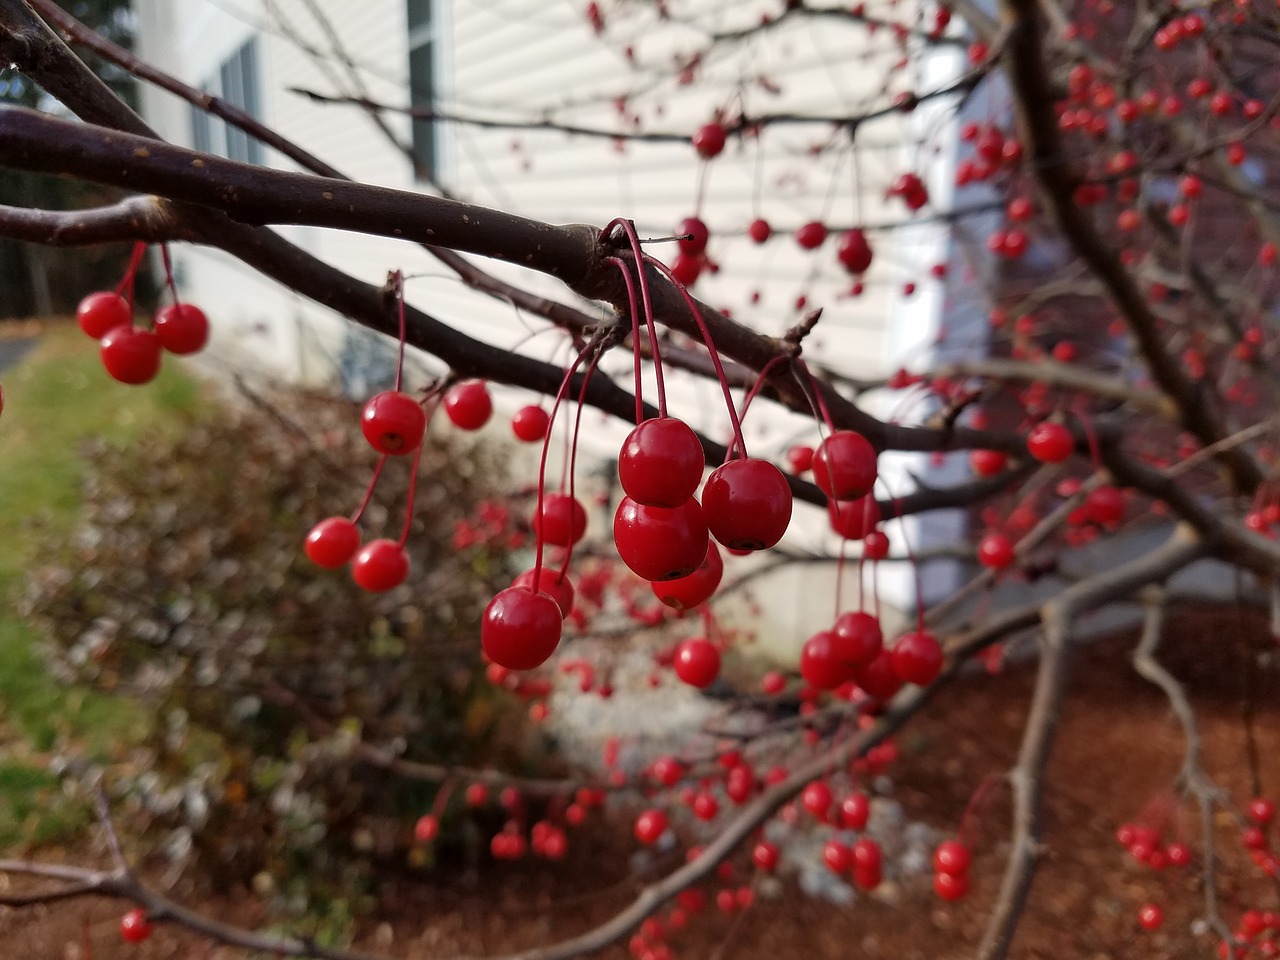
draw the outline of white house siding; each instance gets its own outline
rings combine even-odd
[[[665,65],[699,47],[698,37],[759,22],[761,12],[777,13],[779,2],[671,1],[668,6],[684,26],[655,22],[652,3],[605,3],[604,43],[591,32],[579,0],[438,0],[441,108],[446,113],[511,119],[550,116],[562,123],[611,128],[618,122],[614,100],[622,95],[652,130],[691,131],[725,105],[740,102],[748,113],[856,114],[886,102],[880,81],[899,54],[887,30],[877,34],[861,70],[866,28],[831,20],[795,19],[704,64],[691,86],[674,86]],[[885,375],[906,359],[918,364],[937,330],[943,291],[929,288],[928,266],[949,254],[946,234],[936,229],[871,233],[876,259],[861,297],[847,296],[850,279],[835,265],[836,234],[815,254],[799,250],[788,235],[756,247],[743,234],[754,215],[788,231],[811,219],[877,225],[902,220],[903,206],[882,196],[894,176],[911,169],[926,177],[936,201],[945,201],[953,170],[954,122],[923,106],[915,116],[891,116],[860,128],[856,204],[850,151],[835,148],[814,159],[809,147],[832,141],[827,126],[800,125],[769,128],[758,145],[731,140],[723,155],[708,166],[702,215],[713,231],[709,252],[723,269],[698,281],[695,294],[766,333],[779,334],[800,317],[793,301],[802,292],[826,313],[809,342],[810,353],[842,372],[861,377]],[[293,85],[333,93],[361,93],[392,104],[408,103],[405,0],[316,0],[357,69],[361,90],[338,64],[321,61],[289,37],[300,37],[311,50],[332,51],[332,41],[300,0],[136,0],[142,57],[198,85],[250,36],[258,36],[262,120],[359,180],[412,189],[411,168],[356,107],[317,105],[285,90]],[[442,127],[441,176],[449,191],[469,201],[556,222],[604,223],[616,216],[634,217],[642,236],[665,235],[694,210],[700,167],[689,144],[615,143],[549,131],[494,130],[450,122]],[[176,252],[185,295],[207,309],[215,326],[213,358],[266,365],[280,377],[331,384],[347,326],[216,252],[183,247]],[[526,340],[539,323],[475,296],[412,245],[332,231],[285,227],[287,237],[361,280],[378,284],[396,266],[411,274],[408,298],[478,339],[507,346]],[[747,441],[757,455],[779,455],[794,440],[817,441],[812,422],[786,415],[762,416],[763,407],[748,422]],[[673,405],[695,411],[694,425],[724,438],[728,424],[711,385],[672,375]],[[808,570],[803,591],[790,584],[770,608],[782,635],[808,630],[807,615],[828,605],[813,602],[814,571]],[[189,108],[166,94],[148,90],[143,109],[164,137],[190,144]],[[612,456],[626,427],[587,412],[584,448]],[[799,507],[803,514],[789,538],[799,548],[829,547],[821,512]],[[881,575],[880,590],[891,605],[910,605],[914,580],[903,570]],[[563,362],[564,339],[552,331],[529,340],[521,349]],[[550,281],[499,263],[493,269],[562,299],[572,296]],[[910,23],[911,4],[868,2],[867,12]],[[927,78],[902,74],[893,89],[927,89],[954,60]],[[742,81],[762,64],[772,70],[778,93]],[[930,148],[915,158],[902,137],[930,130]],[[407,141],[408,118],[388,114],[387,124]],[[901,295],[908,276],[921,284],[914,298]],[[642,68],[630,67],[621,51],[629,44]],[[268,150],[267,163],[288,168],[292,164]],[[674,255],[673,245],[650,248],[660,256]],[[611,370],[628,366],[620,355],[609,360]],[[529,398],[503,397],[508,409]]]

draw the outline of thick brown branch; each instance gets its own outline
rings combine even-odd
[[[108,206],[76,211],[53,211],[0,205],[0,235],[15,239],[48,246],[77,246],[113,242],[137,241],[160,242],[196,239],[196,234],[178,218],[173,216],[171,205],[158,198],[146,196],[130,198]]]

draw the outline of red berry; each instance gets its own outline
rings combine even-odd
[[[540,666],[553,654],[560,641],[563,619],[560,606],[551,596],[520,586],[513,586],[499,592],[487,605],[481,620],[481,642],[483,650],[491,661],[512,670],[528,670]]]
[[[833,530],[845,539],[860,540],[873,530],[880,520],[880,514],[878,506],[873,495],[869,494],[856,500],[841,501],[831,500],[827,504],[829,521]]]
[[[671,508],[648,506],[637,503],[629,497],[623,497],[614,518],[614,541],[620,557],[632,571],[644,579],[655,582],[685,578],[695,572],[708,556],[708,532],[702,509],[696,500],[691,498],[679,507]]]
[[[710,641],[704,638],[694,638],[683,641],[676,649],[673,666],[678,677],[685,683],[696,688],[704,688],[714,681],[719,674],[721,657],[717,649]]]
[[[939,873],[957,875],[963,875],[968,873],[971,863],[971,854],[967,846],[957,840],[949,840],[941,842],[935,852],[933,862],[934,870]]]
[[[887,701],[895,695],[903,684],[903,680],[894,668],[890,651],[886,649],[881,651],[880,655],[868,665],[854,669],[854,679],[858,686],[872,698],[882,701]]]
[[[102,336],[100,343],[100,354],[103,365],[110,376],[121,383],[139,385],[151,381],[159,372],[161,360],[161,347],[159,339],[152,331],[125,325],[115,327]]]
[[[813,781],[804,788],[801,797],[802,805],[812,816],[821,821],[826,821],[833,799],[831,789],[825,781]]]
[[[1069,430],[1063,425],[1052,422],[1043,422],[1036,425],[1028,435],[1027,444],[1028,451],[1032,457],[1044,463],[1059,463],[1070,457],[1074,450],[1074,440]]]
[[[814,448],[804,445],[797,445],[789,448],[786,455],[788,466],[795,475],[802,475],[811,468],[814,455]]]
[[[550,596],[560,609],[563,617],[568,617],[573,608],[575,597],[575,588],[567,575],[543,567],[535,585],[535,570],[531,569],[520,574],[513,581],[511,586],[524,588]]]
[[[777,467],[768,461],[750,458],[730,460],[711,473],[703,488],[703,510],[710,533],[722,544],[734,550],[759,550],[773,546],[781,539],[789,524],[792,511],[792,495],[785,477]]]
[[[710,159],[720,154],[724,148],[726,141],[726,131],[723,125],[716,123],[710,123],[701,127],[692,137],[692,144],[701,158]]]
[[[646,845],[653,845],[666,832],[668,824],[666,814],[660,809],[650,809],[639,815],[634,825],[634,835],[639,842]]]
[[[866,533],[863,538],[863,557],[869,560],[882,560],[889,556],[890,544],[888,536],[880,530],[873,530]]]
[[[377,539],[367,544],[358,551],[352,564],[352,576],[359,587],[370,592],[384,592],[399,586],[407,576],[409,568],[409,558],[404,549],[396,542],[388,539]]]
[[[753,861],[757,868],[766,872],[772,872],[776,867],[780,858],[780,851],[777,844],[767,841],[760,841],[753,850]]]
[[[895,644],[891,652],[894,672],[904,681],[921,686],[927,685],[935,679],[942,668],[944,657],[941,647],[932,634],[922,631],[903,634]]]
[[[716,543],[708,538],[706,555],[701,565],[691,574],[677,579],[652,583],[653,593],[662,603],[677,610],[688,610],[698,606],[710,598],[718,587],[723,575],[723,561]]]
[[[809,638],[802,648],[800,662],[800,672],[805,681],[818,690],[833,690],[850,681],[853,676],[853,666],[840,659],[834,635],[829,631],[820,631]]]
[[[813,221],[803,225],[796,230],[795,237],[796,241],[803,249],[812,250],[821,246],[826,241],[828,230],[821,222]]]
[[[363,410],[361,425],[365,438],[376,452],[396,456],[406,455],[417,449],[422,441],[426,426],[426,415],[420,404],[409,394],[399,391],[386,391],[376,395],[368,401]]]
[[[511,422],[513,433],[519,440],[530,443],[537,442],[545,439],[550,426],[550,418],[548,414],[542,407],[535,405],[527,405],[519,410],[513,417]]]
[[[843,501],[859,499],[871,492],[877,477],[877,455],[875,449],[861,434],[848,430],[840,430],[833,433],[819,445],[813,456],[812,467],[815,484],[832,499]]]
[[[540,513],[536,511],[532,524],[535,535],[545,542],[556,546],[567,547],[577,543],[584,536],[587,525],[586,511],[577,499],[566,494],[554,493],[544,495]]]
[[[763,244],[772,236],[772,229],[770,225],[766,220],[757,218],[748,226],[748,234],[751,240],[757,244]]]
[[[870,267],[873,257],[873,252],[862,229],[854,229],[843,234],[837,249],[837,258],[842,265],[849,273],[858,274],[864,273]]]
[[[823,845],[823,860],[828,869],[837,874],[842,875],[849,870],[852,862],[852,855],[850,846],[832,838]]]
[[[145,911],[139,908],[128,911],[120,920],[120,933],[123,940],[130,943],[140,943],[148,939],[152,932],[152,926]]]
[[[833,639],[833,649],[837,659],[852,668],[868,665],[878,657],[883,647],[883,638],[879,621],[873,616],[864,612],[852,611],[844,614],[837,618],[831,632]]]
[[[1275,812],[1275,808],[1272,801],[1264,797],[1255,797],[1249,803],[1247,812],[1249,819],[1259,826],[1267,826],[1273,819]]]
[[[109,331],[117,327],[132,325],[132,312],[127,300],[112,291],[100,291],[87,295],[80,303],[77,309],[77,320],[80,327],[84,332],[95,339],[99,339]]]
[[[162,346],[167,351],[176,355],[189,355],[199,351],[207,344],[209,329],[208,321],[204,312],[194,305],[183,303],[176,303],[165,306],[156,312],[154,323],[154,328]]]
[[[1109,527],[1119,523],[1123,518],[1125,510],[1125,498],[1121,491],[1111,486],[1103,486],[1095,489],[1086,495],[1084,508],[1090,520],[1100,525]]]
[[[673,260],[670,266],[674,278],[681,284],[685,286],[692,286],[700,276],[707,262],[704,256],[679,253]]]
[[[439,834],[439,822],[437,817],[429,814],[419,818],[415,825],[414,835],[417,842],[422,843],[432,842]]]
[[[933,888],[936,894],[942,899],[949,902],[960,900],[969,892],[969,880],[966,874],[935,873],[933,880]]]
[[[1163,913],[1160,907],[1154,904],[1146,904],[1139,909],[1138,916],[1138,923],[1144,930],[1151,931],[1157,930],[1162,926],[1164,918]]]
[[[337,569],[349,562],[360,547],[360,534],[354,523],[344,517],[331,517],[318,522],[308,534],[305,543],[305,553],[316,564],[327,569]]]
[[[478,430],[489,420],[493,409],[492,401],[484,381],[472,380],[456,384],[446,392],[444,400],[445,411],[450,420],[458,427],[465,430]]]
[[[857,841],[852,847],[852,858],[856,869],[861,869],[866,871],[878,873],[882,866],[882,850],[876,842],[864,837]]]
[[[970,453],[970,465],[974,473],[979,476],[993,476],[1002,472],[1006,467],[1008,458],[1004,452],[990,450],[975,450]]]
[[[707,226],[701,219],[694,217],[683,219],[675,231],[680,238],[678,242],[681,252],[691,255],[700,255],[705,251],[709,238],[709,232]]]
[[[672,508],[679,507],[695,495],[701,481],[704,464],[704,452],[696,434],[684,421],[669,417],[645,420],[630,432],[622,446],[618,459],[619,480],[625,492],[632,500],[644,505]]]
[[[845,828],[857,831],[864,830],[868,822],[870,814],[870,801],[865,794],[859,792],[850,794],[841,801],[840,808],[841,821]]]
[[[982,566],[997,570],[1006,568],[1012,564],[1015,558],[1014,546],[1009,537],[999,533],[987,533],[979,542],[977,549],[977,559]]]

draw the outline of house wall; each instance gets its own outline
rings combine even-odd
[[[929,358],[954,291],[928,281],[928,267],[953,256],[949,231],[937,223],[899,232],[872,230],[876,259],[861,296],[850,296],[851,279],[835,266],[835,235],[816,253],[803,252],[785,235],[757,247],[744,234],[754,215],[791,229],[810,219],[875,226],[902,220],[902,205],[883,196],[889,181],[909,169],[926,176],[938,207],[946,207],[955,154],[955,121],[939,103],[883,118],[859,127],[857,162],[825,123],[769,127],[757,145],[736,141],[701,171],[688,143],[618,143],[548,130],[490,129],[449,122],[441,128],[441,180],[459,198],[550,221],[603,223],[616,216],[633,217],[642,236],[669,235],[682,218],[699,212],[712,230],[711,255],[721,270],[698,281],[694,293],[766,333],[778,335],[801,318],[797,296],[826,311],[806,348],[834,370],[859,378],[884,376],[905,362],[917,367]],[[916,75],[886,70],[901,54],[887,30],[877,36],[862,69],[848,59],[864,43],[865,27],[834,20],[796,19],[734,45],[732,54],[706,62],[687,87],[672,80],[667,64],[698,46],[702,32],[657,21],[653,4],[609,4],[602,44],[583,17],[584,4],[538,0],[442,0],[437,4],[443,112],[528,121],[553,111],[561,122],[608,128],[617,123],[619,97],[652,130],[689,131],[729,103],[753,113],[852,115],[886,100],[880,80],[890,73],[895,89],[925,89],[959,68],[959,57],[928,60]],[[207,0],[136,0],[142,57],[196,85],[217,74],[218,65],[251,36],[258,36],[262,121],[358,180],[414,189],[411,165],[392,149],[371,119],[355,107],[313,104],[288,87],[361,95],[392,104],[407,103],[406,11],[403,0],[278,0],[229,4]],[[209,311],[215,331],[209,362],[315,385],[337,382],[349,326],[215,251],[184,247],[174,252],[184,295]],[[380,284],[396,266],[410,275],[408,298],[479,339],[564,363],[566,343],[507,306],[475,296],[417,247],[335,231],[282,227],[283,235],[363,281]],[[830,585],[809,568],[764,587],[770,628],[792,639],[830,620]],[[668,379],[674,402],[699,428],[727,438],[727,421],[715,386],[674,373]],[[817,442],[813,421],[779,413],[748,418],[747,443],[758,455],[779,456],[793,442]],[[748,28],[778,3],[690,0],[681,11],[713,11],[699,25],[720,31]],[[164,137],[189,145],[192,137],[188,107],[165,93],[147,89],[143,109]],[[823,512],[802,506],[787,543],[799,550],[832,549]],[[584,416],[586,455],[614,456],[626,427],[589,411]],[[888,606],[910,607],[914,600],[915,576],[904,563],[882,571],[878,586]],[[885,464],[895,494],[932,465],[913,456]],[[554,283],[502,263],[492,271],[563,299],[572,296]],[[956,570],[933,564],[926,575],[929,591],[946,592]],[[770,88],[742,82],[744,72],[762,64],[770,71]],[[408,118],[388,114],[384,122],[403,142],[409,138]],[[899,399],[870,397],[875,412],[892,416]],[[499,402],[508,411],[530,398],[503,394]],[[607,360],[610,371],[625,371],[630,362],[620,354]],[[311,14],[313,4],[324,11],[333,29],[327,31]],[[958,520],[945,518],[936,535],[953,536]],[[268,150],[267,163],[289,169],[293,164]],[[336,45],[353,64],[350,69],[331,60]],[[909,3],[883,11],[909,21]],[[908,277],[921,283],[913,297],[902,292]],[[924,532],[913,524],[907,532],[917,547]],[[674,244],[650,248],[664,258]]]

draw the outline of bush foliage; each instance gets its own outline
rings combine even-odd
[[[297,877],[335,870],[346,882],[365,857],[401,855],[435,785],[394,780],[351,754],[356,740],[386,748],[405,758],[440,763],[533,762],[514,716],[476,668],[478,619],[486,601],[514,575],[511,536],[468,537],[458,550],[456,532],[501,509],[485,499],[503,484],[502,450],[428,438],[409,538],[412,572],[405,585],[385,595],[367,595],[342,571],[319,571],[301,553],[302,538],[313,523],[329,515],[351,513],[376,460],[358,432],[358,412],[348,404],[308,395],[208,409],[172,439],[154,438],[120,449],[101,444],[90,449],[84,518],[70,546],[42,558],[31,581],[29,610],[47,630],[53,664],[64,679],[133,695],[156,710],[152,741],[129,762],[128,808],[149,825],[144,835],[163,838],[168,855],[199,862],[216,877],[246,879],[263,871]],[[408,464],[389,461],[362,524],[365,537],[398,536],[406,507]]]

